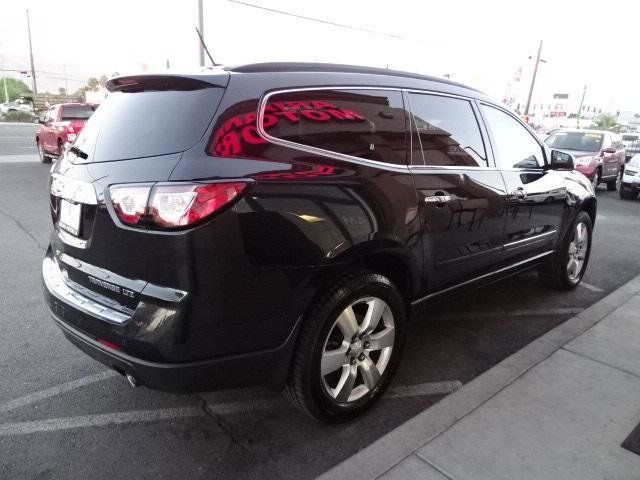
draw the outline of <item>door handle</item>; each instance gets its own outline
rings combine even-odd
[[[437,195],[430,196],[426,196],[424,199],[425,203],[430,204],[436,204],[434,205],[439,206],[443,205],[451,200],[451,196],[444,194],[439,194],[441,195],[435,194]]]

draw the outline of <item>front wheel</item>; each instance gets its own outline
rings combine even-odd
[[[597,191],[597,188],[600,182],[601,175],[599,169],[596,169],[592,178],[591,181],[594,191]]]
[[[42,143],[39,141],[37,141],[37,146],[39,157],[41,163],[46,164],[51,163],[51,157],[46,154],[43,147]]]
[[[637,198],[637,192],[624,186],[625,185],[621,185],[619,189],[619,195],[621,199],[629,200],[633,200]]]
[[[584,210],[577,215],[571,228],[567,233],[557,252],[539,268],[539,275],[544,284],[554,289],[561,290],[572,290],[580,283],[587,267],[590,255],[593,225],[590,217]]]
[[[384,393],[398,364],[404,339],[405,305],[402,297],[388,278],[375,273],[362,271],[344,277],[333,285],[313,306],[304,321],[300,335],[286,392],[293,405],[315,419],[331,423],[344,422],[364,412]]]

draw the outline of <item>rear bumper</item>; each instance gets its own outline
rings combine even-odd
[[[300,321],[296,320],[286,339],[276,347],[217,356],[205,359],[174,361],[170,359],[140,358],[137,352],[146,352],[158,346],[160,339],[146,334],[146,339],[152,343],[136,341],[140,336],[136,324],[154,318],[154,314],[136,316],[136,312],[124,312],[111,300],[82,290],[69,288],[57,264],[51,257],[47,256],[43,262],[43,279],[45,300],[53,318],[68,340],[94,359],[122,374],[131,374],[141,384],[153,389],[177,393],[190,393],[246,386],[262,386],[276,390],[283,388],[286,381]],[[174,347],[182,349],[185,356],[194,354],[186,343]],[[223,341],[222,336],[209,339],[211,343]]]
[[[296,329],[283,345],[275,349],[246,354],[186,363],[163,363],[151,362],[136,358],[103,345],[95,339],[72,327],[51,311],[51,315],[68,340],[89,356],[122,374],[129,374],[135,377],[141,384],[153,389],[176,393],[193,393],[245,386],[262,386],[276,390],[282,389],[286,382],[290,360],[295,342]]]

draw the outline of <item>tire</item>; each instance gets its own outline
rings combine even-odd
[[[635,200],[638,196],[637,192],[633,191],[634,190],[629,189],[623,185],[621,185],[619,191],[619,195],[621,199],[628,200]]]
[[[623,174],[623,170],[621,168],[615,179],[609,180],[606,185],[608,191],[614,191],[618,190],[619,185],[621,185],[621,182]]]
[[[42,143],[38,140],[36,143],[40,160],[40,162],[44,164],[48,164],[52,161],[51,157],[46,154],[43,147]]]
[[[539,268],[539,277],[546,286],[558,290],[571,290],[577,287],[585,273],[588,264],[592,242],[593,225],[590,216],[584,211],[580,211],[565,236],[558,251],[546,262]],[[581,235],[578,231],[580,224],[584,229],[580,228]],[[583,242],[586,237],[586,244]]]
[[[394,285],[384,276],[368,271],[357,271],[340,279],[314,302],[305,318],[299,337],[287,386],[286,393],[293,405],[314,419],[329,423],[341,423],[356,417],[372,406],[384,392],[392,378],[398,364],[404,342],[406,318],[405,302]],[[375,326],[366,317],[371,313]]]
[[[595,172],[593,177],[591,180],[591,181],[594,191],[597,191],[597,188],[600,182],[601,176],[600,170],[598,167]]]

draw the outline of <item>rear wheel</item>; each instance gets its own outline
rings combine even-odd
[[[617,178],[608,181],[607,184],[607,190],[610,191],[614,191],[618,190],[621,184],[623,174],[623,170],[621,168],[616,177]]]
[[[592,234],[592,222],[590,216],[584,211],[580,211],[571,227],[567,233],[558,251],[546,262],[539,268],[539,276],[545,285],[558,290],[572,290],[580,283],[587,267],[590,254]]]
[[[333,423],[346,421],[360,414],[372,405],[382,394],[387,387],[397,366],[404,338],[405,308],[403,299],[391,282],[382,275],[362,271],[342,278],[323,296],[316,302],[305,319],[300,335],[287,388],[287,394],[294,405],[305,413],[318,420]]]
[[[46,164],[51,163],[51,157],[45,153],[43,146],[41,142],[42,141],[37,140],[36,142],[39,156],[40,160],[40,162]]]

